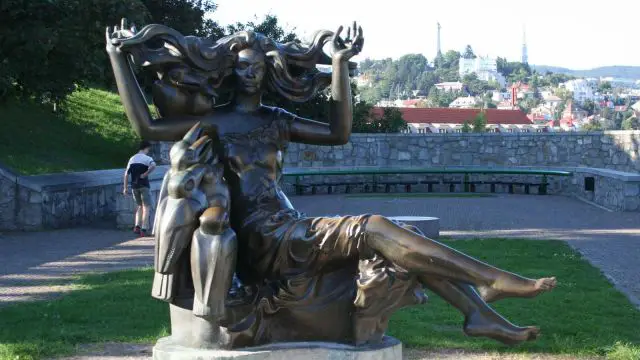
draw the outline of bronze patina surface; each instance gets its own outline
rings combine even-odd
[[[350,78],[356,65],[349,60],[361,51],[364,41],[362,29],[354,23],[343,39],[341,26],[337,31],[318,31],[310,44],[278,43],[256,32],[244,31],[217,40],[187,36],[163,25],[148,25],[138,32],[124,22],[106,32],[106,46],[124,107],[134,130],[145,140],[177,141],[171,150],[171,168],[164,179],[155,226],[156,260],[153,296],[171,304],[172,336],[177,343],[203,348],[235,348],[279,342],[324,341],[361,345],[380,343],[391,314],[400,307],[425,303],[425,287],[441,297],[465,314],[464,331],[469,336],[485,336],[511,345],[537,338],[538,327],[518,327],[500,316],[487,303],[509,297],[533,297],[556,286],[555,278],[529,279],[482,262],[422,235],[418,230],[377,215],[326,217],[307,217],[296,211],[279,186],[288,142],[328,145],[348,143],[352,122]],[[269,91],[294,101],[303,102],[328,85],[331,91],[329,123],[310,120],[261,103],[262,94]],[[136,65],[159,75],[153,87],[153,101],[162,117],[153,119],[132,68]],[[316,70],[317,64],[332,65],[331,75]],[[322,51],[325,44],[331,48],[330,55]]]

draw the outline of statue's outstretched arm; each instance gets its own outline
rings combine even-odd
[[[332,60],[332,77],[329,124],[302,118],[295,118],[291,126],[290,133],[291,141],[311,144],[332,145],[341,145],[348,142],[351,132],[353,114],[352,109],[351,87],[348,64],[350,59],[361,51],[364,40],[361,26],[357,27],[354,21],[353,28],[349,29],[346,39],[339,37],[342,27],[337,30],[332,40],[333,51]]]
[[[199,120],[197,117],[185,115],[178,118],[165,118],[157,120],[153,119],[147,103],[128,59],[128,54],[122,51],[117,45],[118,40],[132,35],[134,30],[126,29],[126,21],[123,20],[121,28],[107,29],[106,34],[106,49],[109,56],[120,97],[127,116],[135,132],[143,139],[157,141],[178,141]]]

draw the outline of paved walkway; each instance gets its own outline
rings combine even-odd
[[[470,237],[509,237],[565,240],[581,252],[595,265],[601,268],[605,273],[636,305],[640,305],[640,213],[613,213],[570,198],[554,196],[500,195],[493,197],[464,198],[460,197],[397,198],[389,197],[361,197],[337,195],[316,195],[290,198],[297,208],[311,216],[346,214],[377,213],[388,216],[399,215],[426,215],[439,217],[441,221],[441,235],[459,238]],[[73,229],[34,233],[0,233],[0,305],[35,299],[44,299],[70,289],[68,284],[75,275],[88,272],[99,272],[149,266],[153,263],[153,242],[151,238],[134,239],[131,233],[103,228],[93,229]]]

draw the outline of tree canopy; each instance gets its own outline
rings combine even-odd
[[[220,36],[224,32],[215,22],[205,19],[205,13],[215,10],[215,4],[209,0],[68,0],[46,1],[4,0],[0,9],[0,56],[2,62],[0,69],[0,100],[13,95],[33,97],[41,101],[58,103],[79,86],[112,84],[111,70],[104,48],[104,35],[106,27],[118,24],[121,18],[126,17],[132,23],[142,26],[149,23],[160,23],[170,26],[183,33],[204,36]]]
[[[427,96],[435,84],[442,82],[460,80],[458,67],[459,63],[460,53],[451,50],[436,57],[431,65],[423,54],[408,54],[401,57],[397,60],[388,59],[376,60],[366,59],[360,63],[360,72],[369,76],[372,82],[372,86],[362,89],[362,98],[368,102],[375,103],[382,99],[405,99],[418,95]]]

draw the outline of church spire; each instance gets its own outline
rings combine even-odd
[[[523,27],[523,34],[522,53],[522,57],[521,62],[525,64],[528,64],[528,55],[526,39],[526,30],[524,24]]]

